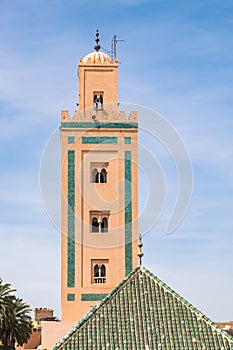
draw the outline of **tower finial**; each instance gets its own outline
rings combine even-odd
[[[97,28],[96,33],[96,40],[95,38],[96,46],[95,44],[94,48],[96,51],[97,52],[100,50],[101,46],[99,44],[100,39],[99,38],[99,32]]]
[[[142,266],[142,258],[144,254],[143,255],[142,249],[143,245],[142,240],[142,236],[140,233],[139,237],[139,241],[138,244],[139,250],[138,254],[139,260],[139,266]]]

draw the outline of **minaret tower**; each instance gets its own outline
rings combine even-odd
[[[78,321],[95,304],[104,298],[137,264],[138,216],[138,192],[137,147],[138,129],[137,112],[133,111],[127,117],[124,111],[118,111],[118,62],[116,58],[113,62],[109,56],[100,51],[99,34],[97,30],[95,51],[79,60],[78,75],[79,94],[78,95],[79,107],[71,118],[67,110],[61,110],[61,143],[62,147],[61,174],[62,197],[61,202],[61,295],[62,321]]]

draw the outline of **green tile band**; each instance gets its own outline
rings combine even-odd
[[[74,144],[75,142],[75,137],[73,136],[68,136],[68,144]]]
[[[118,137],[91,137],[83,136],[82,139],[82,144],[118,144]]]
[[[138,129],[138,123],[124,123],[98,122],[61,122],[61,128],[86,128],[90,129],[101,128],[106,128],[111,129],[111,128],[130,129]]]
[[[131,157],[131,151],[125,151],[125,275],[127,275],[131,272],[132,268],[132,182],[131,184],[132,178]]]
[[[67,301],[75,301],[75,294],[73,293],[68,293],[67,296]]]
[[[75,287],[75,150],[69,150],[68,153],[68,226],[67,249],[67,287]]]
[[[81,301],[100,301],[104,299],[108,294],[81,294]]]
[[[125,137],[124,139],[124,143],[127,144],[131,144],[131,137]]]

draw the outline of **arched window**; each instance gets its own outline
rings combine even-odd
[[[98,220],[95,216],[92,220],[92,233],[98,233],[99,231],[99,225]]]
[[[103,95],[100,95],[99,100],[99,105],[100,109],[103,109]]]
[[[94,183],[98,183],[99,178],[98,173],[98,171],[95,167],[92,172],[92,182]]]
[[[103,264],[95,264],[94,267],[94,272],[93,270],[94,276],[94,283],[105,283],[106,281],[106,266]]]
[[[103,95],[98,93],[96,93],[95,95],[94,93],[93,102],[93,108],[96,109],[103,109]]]
[[[105,169],[103,168],[100,173],[100,183],[107,183],[107,173]]]
[[[101,225],[101,233],[105,233],[108,232],[108,220],[105,216],[102,220]]]
[[[103,177],[102,170],[99,174],[99,178],[100,182],[99,180],[100,183],[104,183],[103,179],[104,181]]]
[[[97,95],[94,95],[94,99],[93,104],[94,109],[97,109]]]
[[[108,169],[109,163],[105,162],[100,163],[94,162],[90,164],[90,182],[95,183],[107,183],[108,179]]]
[[[106,268],[104,264],[102,264],[101,267],[101,277],[106,277]]]
[[[94,275],[95,279],[97,277],[99,277],[99,268],[97,263],[94,267]]]

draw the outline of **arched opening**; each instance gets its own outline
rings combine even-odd
[[[100,183],[104,183],[103,179],[103,175],[101,171],[99,174],[99,177]]]
[[[90,164],[90,182],[95,183],[107,183],[108,181],[108,169],[109,163],[105,162],[94,162]]]
[[[93,108],[96,109],[102,109],[103,107],[103,95],[101,94],[94,94],[93,101]]]
[[[100,95],[99,100],[99,108],[102,109],[103,109],[103,95]]]
[[[100,183],[107,183],[107,173],[105,169],[102,169],[100,173]]]
[[[98,171],[95,167],[95,169],[93,169],[92,174],[92,182],[94,183],[98,183]]]
[[[95,216],[92,220],[92,233],[98,233],[99,231],[99,225],[98,220]]]
[[[103,264],[95,264],[94,267],[94,272],[93,270],[94,276],[94,283],[105,283],[106,281],[106,266]]]
[[[106,268],[104,264],[102,264],[101,267],[101,277],[106,277]]]
[[[94,267],[94,278],[99,277],[99,268],[97,263]]]
[[[94,95],[93,106],[94,109],[97,109],[97,95]]]
[[[102,220],[101,225],[101,233],[105,233],[108,232],[108,220],[105,216]]]

